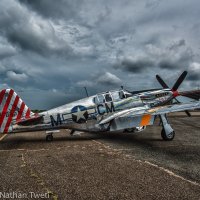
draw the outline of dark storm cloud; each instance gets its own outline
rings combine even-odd
[[[0,72],[1,86],[12,87],[17,90],[26,92],[22,93],[32,108],[48,108],[83,97],[83,87],[87,86],[90,90],[90,94],[100,91],[116,88],[123,84],[132,89],[133,84],[136,90],[147,88],[146,80],[150,78],[149,87],[153,87],[154,76],[158,71],[162,74],[166,73],[170,76],[186,69],[189,71],[188,82],[193,84],[198,79],[200,58],[199,39],[200,28],[198,20],[200,3],[196,0],[187,1],[177,0],[166,1],[162,0],[123,1],[119,0],[111,1],[104,0],[100,1],[86,0],[61,0],[57,1],[51,0],[0,0]]]
[[[68,57],[69,55],[71,56],[73,55],[73,51],[70,47],[64,46],[62,45],[61,41],[59,41],[60,45],[56,47],[51,47],[45,39],[46,38],[45,34],[43,37],[39,37],[36,35],[31,30],[25,29],[28,27],[21,27],[23,28],[19,32],[14,29],[6,33],[8,41],[24,50],[32,51],[38,54],[41,54],[45,56],[52,55],[57,55],[64,56]],[[31,37],[31,41],[30,39]]]
[[[158,7],[162,0],[147,0],[145,6],[147,7],[145,8],[149,8],[153,9]]]
[[[162,69],[167,69],[171,70],[176,69],[186,69],[190,66],[189,65],[193,60],[194,55],[191,49],[186,49],[182,51],[177,51],[177,48],[181,46],[184,46],[184,43],[180,43],[178,44],[173,45],[173,48],[170,47],[170,50],[174,49],[173,50],[172,52],[175,51],[176,55],[172,55],[172,57],[168,57],[167,59],[163,58],[162,59],[158,64],[158,66]]]
[[[11,56],[15,55],[16,51],[14,49],[10,49],[8,48],[6,49],[0,49],[0,60],[1,60],[5,58],[11,57]]]
[[[105,20],[106,16],[108,16],[110,12],[110,9],[106,6],[104,6],[107,2],[99,2],[83,0],[72,0],[74,1],[68,0],[61,0],[57,3],[56,4],[54,0],[19,0],[19,2],[23,5],[25,5],[30,9],[36,12],[43,17],[49,19],[56,21],[59,20],[69,20],[78,22],[78,23],[90,28],[97,26],[103,21]],[[98,11],[98,5],[103,5],[103,6],[103,10],[101,7]]]
[[[28,8],[32,9],[41,15],[48,18],[56,18],[73,19],[76,15],[77,11],[82,4],[82,1],[78,0],[72,0],[74,1],[68,0],[60,0],[59,2],[55,3],[55,0],[19,0],[19,2],[27,6],[28,6]]]
[[[185,40],[183,39],[180,40],[172,44],[169,49],[172,50],[177,50],[179,47],[184,46],[185,46]]]
[[[6,39],[11,45],[19,47],[22,50],[26,51],[26,50],[30,51],[47,56],[50,55],[55,55],[68,56],[73,54],[73,50],[70,47],[66,41],[56,35],[55,30],[53,26],[50,21],[47,21],[38,16],[33,13],[30,16],[30,11],[16,2],[12,2],[13,6],[4,5],[6,6],[0,9],[5,10],[1,14],[0,23],[0,27],[4,27],[0,31],[1,35],[6,38]]]
[[[119,70],[135,73],[140,73],[147,69],[148,68],[153,66],[153,62],[149,60],[144,58],[145,59],[134,60],[128,59],[126,58],[122,60],[119,64],[115,64],[113,67],[116,69],[121,69]]]
[[[4,38],[0,35],[0,60],[2,60],[2,59],[10,57],[16,54],[17,53],[17,49],[12,45]]]
[[[200,80],[200,64],[199,63],[195,63],[195,62],[191,64],[188,69],[189,74],[188,75],[188,80],[197,82],[198,81]]]
[[[190,72],[187,78],[188,80],[192,81],[196,81],[200,80],[200,74],[194,73],[195,72]]]
[[[171,61],[165,60],[167,61],[162,61],[159,63],[159,67],[163,69],[172,69],[177,68],[177,64],[175,63],[169,62]]]

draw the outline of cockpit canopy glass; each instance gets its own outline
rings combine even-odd
[[[103,95],[102,94],[98,94],[100,95],[97,95],[98,101],[100,103],[105,103],[105,100]]]
[[[126,93],[122,90],[118,91],[113,91],[100,94],[98,94],[95,98],[94,96],[94,100],[93,100],[95,104],[99,104],[107,102],[118,101],[119,101],[128,97],[132,95],[130,94],[129,96],[129,93],[124,94]]]
[[[120,99],[119,91],[113,91],[115,92],[111,92],[113,99],[113,101],[119,101]]]

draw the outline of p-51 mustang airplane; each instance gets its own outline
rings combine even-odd
[[[178,92],[177,90],[187,75],[187,71],[184,71],[171,89],[167,85],[159,75],[155,76],[163,88],[131,92],[123,89],[112,91],[102,93],[76,101],[50,110],[37,114],[32,112],[25,104],[19,96],[15,93],[13,89],[5,89],[0,92],[0,105],[1,109],[0,122],[0,133],[13,133],[27,131],[47,130],[46,140],[49,141],[53,140],[53,133],[62,128],[71,129],[71,135],[77,130],[88,132],[104,132],[124,130],[136,132],[144,130],[146,126],[153,125],[157,116],[160,117],[162,127],[161,135],[163,139],[168,141],[174,139],[175,133],[168,121],[166,114],[179,111],[184,111],[190,116],[189,110],[192,110],[200,108],[200,90]],[[184,96],[194,99],[195,101],[187,103],[180,103],[177,99],[178,104],[174,104],[173,101],[178,96]]]

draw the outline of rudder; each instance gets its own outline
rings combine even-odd
[[[12,124],[17,122],[21,120],[22,119],[26,119],[30,118],[33,113],[32,113],[30,109],[17,94],[13,89],[5,89],[0,92],[0,112],[1,110],[0,117],[0,132],[3,133],[7,133],[12,131]]]

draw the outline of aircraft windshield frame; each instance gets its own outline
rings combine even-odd
[[[97,97],[98,103],[105,103],[105,98],[103,94],[99,94],[95,97]]]
[[[119,101],[123,99],[127,98],[126,94],[124,90],[113,90],[115,91],[110,91],[97,94],[93,99],[93,101],[95,104],[99,104],[108,102],[112,102]]]

